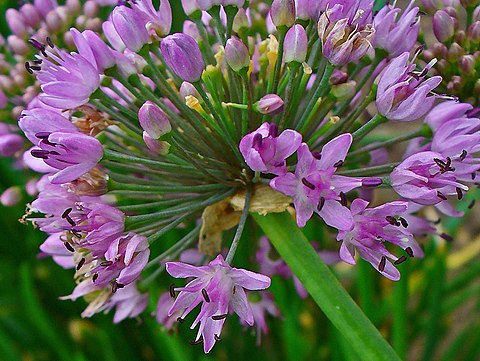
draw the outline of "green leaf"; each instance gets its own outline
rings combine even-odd
[[[370,361],[388,361],[401,360],[398,356],[352,299],[330,270],[321,259],[288,213],[276,214],[272,213],[266,216],[252,214],[255,220],[263,230],[279,253],[329,319],[343,336],[351,347],[351,351],[361,360]]]

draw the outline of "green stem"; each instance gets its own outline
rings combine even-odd
[[[313,110],[319,98],[324,94],[327,89],[329,81],[335,67],[330,63],[328,63],[323,74],[321,81],[319,85],[315,90],[315,92],[302,115],[299,122],[296,127],[301,132],[306,129],[307,124],[307,120],[310,116],[310,114]]]
[[[386,141],[374,143],[368,145],[349,153],[349,156],[354,156],[359,155],[381,148],[387,147],[398,143],[416,138],[424,135],[422,129],[416,130],[394,138],[392,138]]]
[[[366,167],[359,169],[339,171],[335,174],[341,175],[348,176],[370,176],[391,173],[392,170],[399,165],[399,162],[394,162],[396,163],[391,163],[379,166],[367,167]]]
[[[352,134],[353,138],[357,141],[361,139],[376,128],[378,126],[388,121],[388,119],[382,115],[377,113],[377,114],[359,129]]]
[[[229,265],[232,261],[238,247],[239,243],[249,212],[251,193],[251,188],[247,187],[244,206],[240,220],[228,253],[225,260]]]
[[[401,265],[402,269],[402,276],[400,280],[394,284],[393,295],[393,321],[392,334],[394,348],[399,356],[403,359],[405,359],[407,354],[407,343],[408,339],[407,335],[408,315],[407,304],[408,306],[408,270],[409,266],[408,262]]]
[[[278,29],[279,35],[279,44],[277,58],[275,65],[273,76],[273,82],[271,87],[272,88],[267,91],[267,93],[276,93],[277,91],[280,75],[283,60],[284,44],[285,37],[288,30],[288,28],[286,27],[281,27]]]
[[[288,213],[275,214],[271,213],[266,216],[252,214],[254,219],[261,227],[281,256],[286,262],[325,314],[345,338],[350,345],[353,353],[357,355],[360,360],[371,361],[400,361],[399,357],[364,314],[322,260]]]

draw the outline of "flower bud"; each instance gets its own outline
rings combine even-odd
[[[233,24],[233,29],[236,33],[240,33],[241,29],[248,28],[250,27],[249,20],[246,13],[245,9],[241,8],[237,13],[235,16]]]
[[[471,55],[463,55],[459,60],[459,67],[461,71],[467,74],[472,74],[475,66],[475,60],[473,56]]]
[[[50,33],[59,32],[63,25],[63,21],[59,14],[55,11],[57,10],[51,10],[47,15],[45,19],[45,23],[47,24],[47,28]]]
[[[145,130],[143,133],[143,139],[149,150],[157,154],[164,155],[168,154],[170,148],[170,144],[167,142],[155,139],[149,136],[149,135]]]
[[[14,186],[5,190],[0,197],[0,202],[3,206],[8,207],[14,206],[21,201],[22,195],[20,187],[16,186]]]
[[[161,52],[166,62],[182,80],[194,83],[200,80],[202,73],[205,67],[204,61],[198,45],[192,37],[181,33],[175,33],[164,38],[160,44]]]
[[[366,178],[362,179],[362,186],[365,187],[375,187],[379,186],[383,183],[382,178],[376,177],[368,177],[370,178]]]
[[[154,139],[159,139],[163,135],[171,131],[171,127],[168,116],[155,104],[150,101],[146,101],[141,107],[138,112],[138,116],[140,124],[143,130],[147,132],[150,137]]]
[[[254,109],[263,114],[267,114],[272,115],[280,113],[283,109],[284,105],[284,101],[276,94],[267,94],[261,98],[258,102],[254,104]]]
[[[423,6],[428,13],[432,13],[436,11],[438,9],[443,7],[443,3],[442,0],[421,0]]]
[[[434,57],[441,59],[442,59],[446,58],[448,53],[448,49],[444,44],[440,43],[435,43],[432,48],[433,53]]]
[[[197,0],[181,0],[182,6],[185,13],[189,18],[194,12],[201,11],[198,2],[197,4]]]
[[[120,52],[124,52],[122,51],[125,50],[125,45],[124,43],[115,29],[114,24],[110,21],[105,21],[102,25],[103,34],[104,34],[108,41],[114,49]]]
[[[33,2],[35,7],[41,15],[45,18],[50,11],[53,10],[58,7],[58,4],[56,0],[34,0]]]
[[[7,22],[8,25],[12,33],[20,37],[23,37],[27,35],[27,29],[25,25],[26,21],[22,14],[18,11],[15,9],[11,8],[6,11],[6,15],[5,15]]]
[[[207,11],[211,9],[212,7],[216,6],[221,5],[222,1],[223,0],[196,0],[201,10]]]
[[[296,15],[297,19],[302,20],[308,20],[310,19],[309,10],[309,1],[307,0],[297,0],[295,1],[296,9]]]
[[[295,0],[274,0],[271,6],[270,12],[272,20],[274,25],[278,28],[283,26],[290,27],[295,23],[296,14],[295,5]]]
[[[8,44],[15,54],[23,56],[27,55],[31,51],[29,46],[27,44],[23,39],[15,35],[12,35],[8,36],[7,41]]]
[[[454,42],[450,47],[448,51],[448,55],[447,56],[448,60],[453,61],[454,61],[458,60],[461,56],[465,54],[465,50],[458,44]]]
[[[224,7],[229,6],[234,6],[240,9],[241,8],[244,6],[245,0],[222,0],[222,4]]]
[[[285,63],[295,62],[302,63],[305,61],[307,53],[308,43],[307,35],[305,29],[301,25],[297,24],[290,28],[286,35],[284,45],[284,59]]]
[[[197,41],[199,41],[201,38],[197,25],[194,22],[187,20],[183,22],[183,33],[190,36]]]
[[[438,10],[435,14],[433,18],[433,31],[437,39],[441,42],[447,42],[453,37],[454,33],[454,22],[451,16],[447,14],[444,10]]]
[[[476,21],[480,21],[480,5],[476,7],[473,13],[473,20]]]
[[[196,98],[197,99],[202,99],[196,88],[190,83],[188,82],[183,82],[180,88],[179,92],[182,99],[184,99],[188,96],[192,96]]]
[[[241,70],[248,69],[250,62],[250,58],[248,50],[246,46],[243,41],[238,38],[234,36],[226,42],[225,51],[225,58],[229,66],[236,72],[240,72]]]
[[[36,27],[40,22],[41,20],[39,12],[37,10],[32,4],[26,3],[20,8],[20,12],[25,20],[26,24],[27,24],[32,27]]]
[[[333,85],[331,89],[331,93],[337,100],[341,101],[352,98],[355,95],[356,91],[356,82],[354,81],[349,81],[344,83]]]
[[[112,13],[112,21],[115,29],[121,39],[128,49],[135,52],[139,51],[150,39],[149,35],[145,26],[146,22],[145,16],[139,11],[131,9],[126,6],[117,6]]]
[[[477,21],[470,25],[470,26],[468,30],[468,36],[471,41],[475,43],[479,43],[480,41],[480,21]]]
[[[5,157],[10,157],[22,149],[24,144],[24,139],[20,135],[16,134],[7,134],[3,135],[0,135],[0,156]]]
[[[99,7],[96,1],[90,0],[89,0],[84,4],[83,9],[83,11],[84,15],[90,18],[97,16],[99,8]]]
[[[67,8],[70,14],[73,14],[79,12],[80,8],[80,1],[78,0],[68,0],[64,3]]]

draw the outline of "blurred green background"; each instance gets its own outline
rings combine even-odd
[[[74,287],[73,270],[63,270],[50,259],[37,259],[38,249],[45,236],[31,227],[20,224],[18,220],[24,213],[25,207],[20,205],[12,208],[0,207],[1,240],[0,245],[0,361],[29,360],[63,361],[98,360],[112,361],[117,360],[265,360],[358,360],[356,356],[311,299],[301,300],[296,293],[292,282],[274,278],[271,289],[283,317],[275,319],[267,316],[270,334],[262,338],[262,346],[256,347],[256,335],[240,326],[236,316],[229,317],[222,333],[222,338],[209,355],[203,355],[201,345],[193,346],[188,343],[196,336],[196,330],[188,330],[195,315],[190,315],[177,331],[165,331],[151,315],[158,297],[170,282],[165,275],[152,287],[150,309],[137,319],[130,319],[118,325],[112,324],[112,315],[99,314],[90,319],[81,319],[80,314],[87,305],[84,301],[60,301],[59,297],[70,294]],[[426,256],[424,260],[415,259],[401,265],[402,280],[396,283],[383,279],[369,264],[361,263],[355,268],[340,264],[334,268],[342,282],[369,317],[405,360],[480,360],[480,264],[479,260],[480,244],[476,215],[478,211],[475,207],[465,222],[469,227],[465,228],[456,220],[449,220],[445,230],[456,236],[452,245],[438,240],[425,240]],[[9,159],[0,159],[0,192],[12,185],[22,185],[28,177],[22,171],[14,170]],[[252,268],[249,262],[254,257],[257,231],[251,223],[239,249],[238,266]],[[172,1],[176,30],[180,30],[183,14],[179,1]],[[322,229],[309,225],[305,231],[308,237],[323,243]],[[0,0],[0,13],[4,14],[7,8],[16,2]],[[2,20],[0,26],[2,33],[6,34],[6,23]],[[467,195],[472,199],[479,195],[476,191]],[[179,231],[168,236],[174,239],[180,235]]]

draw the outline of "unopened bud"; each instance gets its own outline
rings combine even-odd
[[[168,116],[155,104],[150,101],[148,101],[143,104],[139,110],[138,115],[139,121],[141,126],[143,130],[147,132],[150,137],[154,139],[159,139],[163,135],[171,131],[171,127]]]
[[[465,54],[465,50],[458,44],[454,42],[450,47],[448,51],[448,57],[447,55],[448,60],[453,61],[454,61],[458,60],[461,56]]]
[[[477,21],[470,25],[470,26],[468,30],[468,36],[471,41],[475,43],[479,43],[480,41],[480,21]]]
[[[83,12],[87,17],[92,18],[96,16],[97,16],[99,8],[99,7],[96,1],[90,0],[89,0],[84,4],[83,8]]]
[[[148,133],[145,131],[143,133],[143,139],[149,150],[156,154],[165,155],[169,153],[170,145],[168,142],[155,139],[151,138]]]
[[[254,105],[254,109],[263,114],[267,114],[272,115],[280,113],[283,109],[284,105],[284,101],[276,94],[268,94],[263,97],[256,103]]]
[[[198,99],[202,99],[196,88],[190,83],[188,82],[183,82],[180,88],[179,92],[182,99],[184,99],[188,96],[192,96]]]
[[[117,33],[127,48],[134,52],[136,52],[142,48],[144,44],[149,43],[150,37],[146,28],[145,17],[137,10],[132,9],[123,5],[121,6],[117,6],[112,12],[112,22]]]
[[[463,55],[459,60],[459,67],[461,71],[467,74],[469,74],[473,73],[474,68],[475,64],[475,60],[473,56],[471,55]]]
[[[7,22],[8,25],[12,33],[20,37],[23,37],[27,35],[27,29],[25,25],[26,21],[22,14],[18,11],[15,9],[11,8],[6,11],[6,15],[5,15]]]
[[[39,12],[37,10],[32,4],[26,3],[20,8],[20,12],[25,20],[26,24],[27,24],[32,27],[35,27],[40,23],[41,19]]]
[[[296,17],[295,2],[294,0],[274,0],[271,6],[270,12],[273,23],[277,28],[285,26],[290,28],[295,22]]]
[[[440,10],[435,13],[433,20],[433,31],[437,39],[441,42],[447,42],[453,37],[454,33],[454,22],[451,16],[447,14],[444,10]]]
[[[242,8],[244,6],[245,0],[222,0],[222,4],[224,7],[229,6],[234,6],[238,8]]]
[[[441,59],[442,59],[446,58],[448,53],[448,49],[444,44],[440,43],[435,43],[432,48],[433,53],[434,57]]]
[[[197,4],[197,0],[181,0],[182,6],[185,13],[189,18],[193,13],[198,12],[200,13],[201,12],[198,2]]]
[[[24,144],[24,140],[21,136],[17,134],[10,133],[8,134],[0,135],[0,156],[5,157],[10,157],[22,149]]]
[[[177,34],[170,35],[163,39],[161,43],[161,52],[166,62],[182,80],[194,83],[200,79],[205,68],[205,64],[197,42],[190,36],[180,33],[175,33]]]
[[[301,25],[297,24],[290,28],[286,35],[284,45],[284,59],[285,63],[295,62],[302,63],[305,61],[307,53],[308,47],[308,41],[306,31]]]
[[[198,42],[201,38],[197,25],[194,22],[187,20],[183,22],[183,33],[190,36]]]
[[[233,24],[233,29],[236,33],[240,33],[242,29],[246,29],[250,27],[249,21],[247,16],[246,13],[245,9],[241,8],[237,13],[235,16]]]
[[[31,51],[30,48],[26,42],[21,38],[15,35],[10,35],[7,39],[8,44],[15,54],[17,54],[23,56],[27,55]]]
[[[16,186],[15,186],[8,188],[4,191],[0,197],[0,202],[3,206],[7,207],[11,207],[16,205],[17,204],[21,201],[22,195],[20,187]]]
[[[376,177],[368,177],[370,178],[366,178],[362,179],[362,186],[365,187],[375,187],[379,186],[383,184],[383,182],[382,178]]]
[[[45,21],[47,25],[48,31],[51,33],[57,32],[62,28],[63,22],[62,18],[59,15],[54,9],[47,14]]]
[[[239,72],[248,69],[250,63],[250,58],[249,54],[248,49],[242,40],[234,36],[226,42],[225,51],[225,58],[228,64],[235,72]]]
[[[296,9],[296,15],[297,19],[302,20],[308,20],[310,19],[309,8],[309,1],[307,0],[297,0],[295,1]]]
[[[333,85],[331,89],[331,93],[336,99],[341,101],[352,98],[355,94],[356,90],[356,82],[354,81],[348,81],[348,82],[336,85]]]

